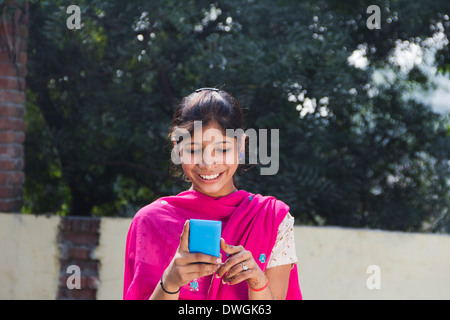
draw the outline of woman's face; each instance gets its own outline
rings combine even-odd
[[[217,122],[213,121],[206,126],[195,130],[193,136],[189,139],[184,140],[179,144],[182,168],[192,183],[191,189],[195,190],[209,196],[216,197],[226,196],[236,190],[233,181],[233,176],[238,168],[239,160],[239,152],[237,144],[237,139],[234,137],[228,137],[222,133],[221,129]]]

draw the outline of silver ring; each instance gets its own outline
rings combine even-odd
[[[243,271],[247,271],[248,269],[248,268],[243,261],[242,264]]]

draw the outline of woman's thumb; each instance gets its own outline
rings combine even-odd
[[[186,220],[183,229],[180,239],[180,244],[179,246],[180,250],[187,252],[189,252],[189,220]]]

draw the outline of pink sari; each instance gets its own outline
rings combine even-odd
[[[214,198],[195,191],[191,190],[182,192],[175,196],[162,197],[138,211],[131,224],[127,237],[123,297],[125,299],[148,299],[159,284],[161,276],[170,263],[178,247],[180,238],[185,221],[189,219],[197,219],[218,220],[222,221],[222,238],[230,245],[241,245],[253,254],[255,260],[264,272],[276,239],[278,227],[290,209],[287,205],[273,197],[256,195],[240,190],[224,197]],[[220,279],[210,276],[198,279],[181,288],[179,298],[190,300],[200,299],[219,300],[248,300],[248,287],[246,282],[231,286],[222,283]],[[298,279],[296,264],[291,270],[288,291],[286,299],[293,300],[298,300],[302,298]],[[224,262],[227,255],[221,250]]]

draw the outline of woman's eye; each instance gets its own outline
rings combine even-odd
[[[218,151],[222,153],[226,153],[232,150],[230,149],[232,148],[229,148],[225,149],[218,149]]]
[[[188,154],[200,154],[202,151],[202,149],[192,149],[186,148],[188,149],[185,149]],[[223,154],[228,152],[231,151],[231,148],[215,148],[216,152],[221,153]]]

